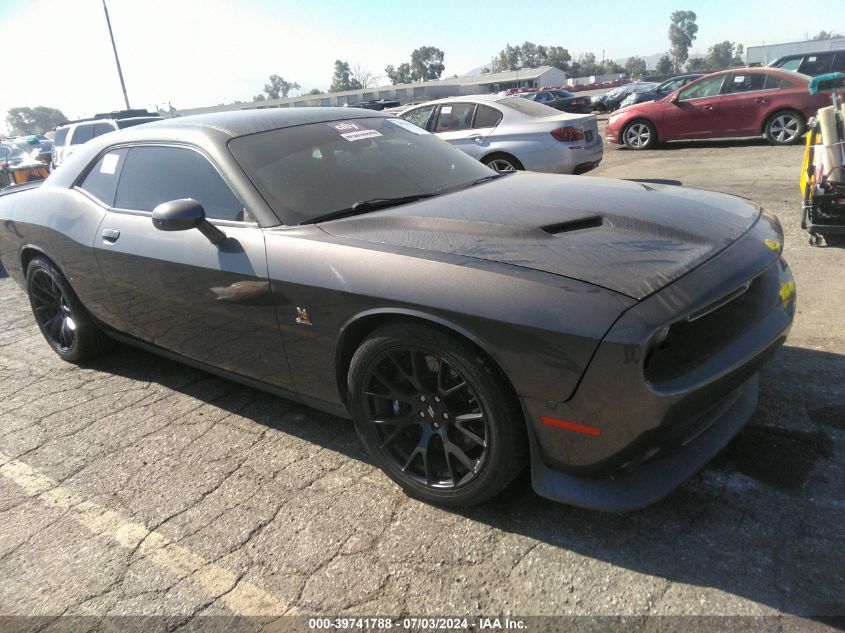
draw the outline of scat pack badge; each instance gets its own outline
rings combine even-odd
[[[296,310],[296,323],[302,325],[311,326],[313,324],[309,315],[305,308],[297,307]]]
[[[764,241],[767,246],[773,251],[777,252],[781,249],[781,244],[779,241],[767,238]]]

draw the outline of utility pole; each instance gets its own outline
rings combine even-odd
[[[116,64],[122,90],[127,110],[131,109],[130,106],[119,59],[114,39],[111,25],[108,10],[106,4],[106,0],[103,0],[103,6],[115,59]]]

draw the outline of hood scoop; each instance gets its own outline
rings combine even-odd
[[[603,224],[603,218],[600,216],[594,216],[592,217],[582,218],[560,223],[551,224],[546,226],[540,227],[541,230],[551,235],[557,235],[587,229],[600,228]]]

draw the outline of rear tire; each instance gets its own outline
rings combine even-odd
[[[496,153],[485,157],[482,162],[489,167],[500,173],[505,173],[524,170],[524,167],[520,161],[511,155],[503,153]]]
[[[89,359],[103,352],[108,346],[109,340],[94,322],[60,271],[46,257],[37,256],[29,262],[26,275],[26,285],[33,314],[44,338],[57,354],[65,361],[76,363]]]
[[[366,338],[353,356],[348,374],[349,402],[357,433],[377,465],[410,495],[431,503],[453,507],[479,504],[501,493],[528,464],[527,434],[523,414],[510,388],[489,361],[459,338],[450,336],[436,329],[415,323],[382,326]]]
[[[802,114],[793,110],[781,110],[771,115],[767,121],[764,130],[764,136],[770,144],[778,146],[791,145],[799,142],[804,134],[806,127],[806,122]]]

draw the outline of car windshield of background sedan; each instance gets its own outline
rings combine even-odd
[[[333,121],[278,129],[236,138],[229,142],[229,149],[265,199],[285,224],[292,225],[308,222],[325,215],[351,208],[355,203],[377,199],[432,196],[461,188],[494,174],[490,169],[457,149],[408,122],[392,117]]]

